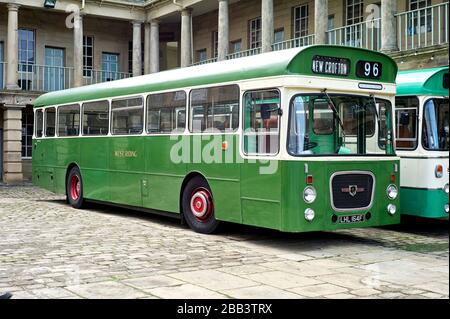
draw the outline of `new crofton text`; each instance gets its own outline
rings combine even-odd
[[[336,75],[347,75],[348,73],[348,67],[346,63],[337,62],[329,61],[319,61],[315,60],[314,59],[312,68],[315,73],[331,74]]]

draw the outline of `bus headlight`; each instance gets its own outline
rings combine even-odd
[[[449,211],[449,204],[445,204],[444,206],[444,210],[448,215]]]
[[[443,188],[444,192],[448,195],[449,195],[449,183],[447,183]]]
[[[398,191],[397,187],[393,184],[392,184],[388,186],[387,191],[387,196],[392,200],[396,199],[398,195]]]
[[[387,207],[388,212],[390,215],[394,215],[396,212],[396,206],[393,204],[389,204]]]
[[[304,216],[306,220],[310,222],[314,219],[315,215],[315,213],[313,209],[309,208],[307,208],[304,213]]]
[[[304,190],[303,194],[303,198],[305,202],[309,204],[314,202],[317,196],[317,194],[315,188],[312,186],[307,186]]]

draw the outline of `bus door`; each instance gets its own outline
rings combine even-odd
[[[111,132],[113,137],[109,139],[109,170],[110,192],[111,201],[117,203],[133,206],[142,206],[142,185],[144,177],[145,158],[144,143],[143,144],[144,137],[141,135],[143,131],[143,122],[144,102],[142,97],[133,97],[119,100],[113,100],[111,104]]]
[[[257,226],[281,228],[281,169],[276,158],[280,151],[281,96],[280,91],[276,89],[268,89],[266,90],[250,91],[245,93],[243,99],[243,134],[242,149],[244,156],[244,162],[241,166],[241,202],[243,223]]]

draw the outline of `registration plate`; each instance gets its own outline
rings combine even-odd
[[[361,214],[359,215],[355,215],[339,216],[339,223],[342,224],[346,224],[363,222],[365,220],[365,216]]]

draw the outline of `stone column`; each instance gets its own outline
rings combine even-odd
[[[180,61],[181,67],[186,67],[192,65],[192,32],[191,28],[192,20],[192,9],[186,8],[181,11],[181,38]]]
[[[144,32],[144,74],[149,74],[150,72],[150,48],[151,44],[150,33],[151,35],[150,27],[150,23],[145,23]]]
[[[151,20],[150,31],[150,73],[154,73],[159,72],[159,67],[160,69],[159,62],[159,22],[156,20],[152,21]]]
[[[81,13],[76,13],[74,17],[74,54],[73,58],[74,72],[74,87],[79,87],[84,85],[83,80],[83,17]]]
[[[3,147],[4,151],[3,170],[4,170],[3,181],[8,184],[16,184],[23,181],[22,162],[22,111],[22,107],[18,107],[17,105],[6,105],[6,108],[3,114],[3,122],[4,136]]]
[[[396,19],[395,14],[397,10],[397,1],[387,0],[382,0],[381,3],[381,51],[385,52],[389,52],[398,51],[397,32],[397,23]]]
[[[134,21],[132,22],[133,26],[133,44],[132,61],[132,65],[133,77],[142,75],[142,41],[141,37],[142,33],[141,28],[142,22],[140,21]]]
[[[228,54],[229,44],[229,21],[228,4],[228,0],[219,0],[218,23],[218,61],[226,60]]]
[[[326,44],[327,40],[326,36],[328,21],[328,0],[315,0],[314,16],[315,34],[315,44]]]
[[[272,45],[274,41],[274,28],[273,5],[273,0],[262,0],[261,15],[262,19],[261,21],[262,35],[261,33],[262,39],[262,52],[267,52],[272,51]]]
[[[8,11],[7,41],[6,60],[7,64],[6,69],[6,88],[9,90],[15,90],[19,89],[18,82],[18,13],[19,5],[11,3],[7,5]]]

